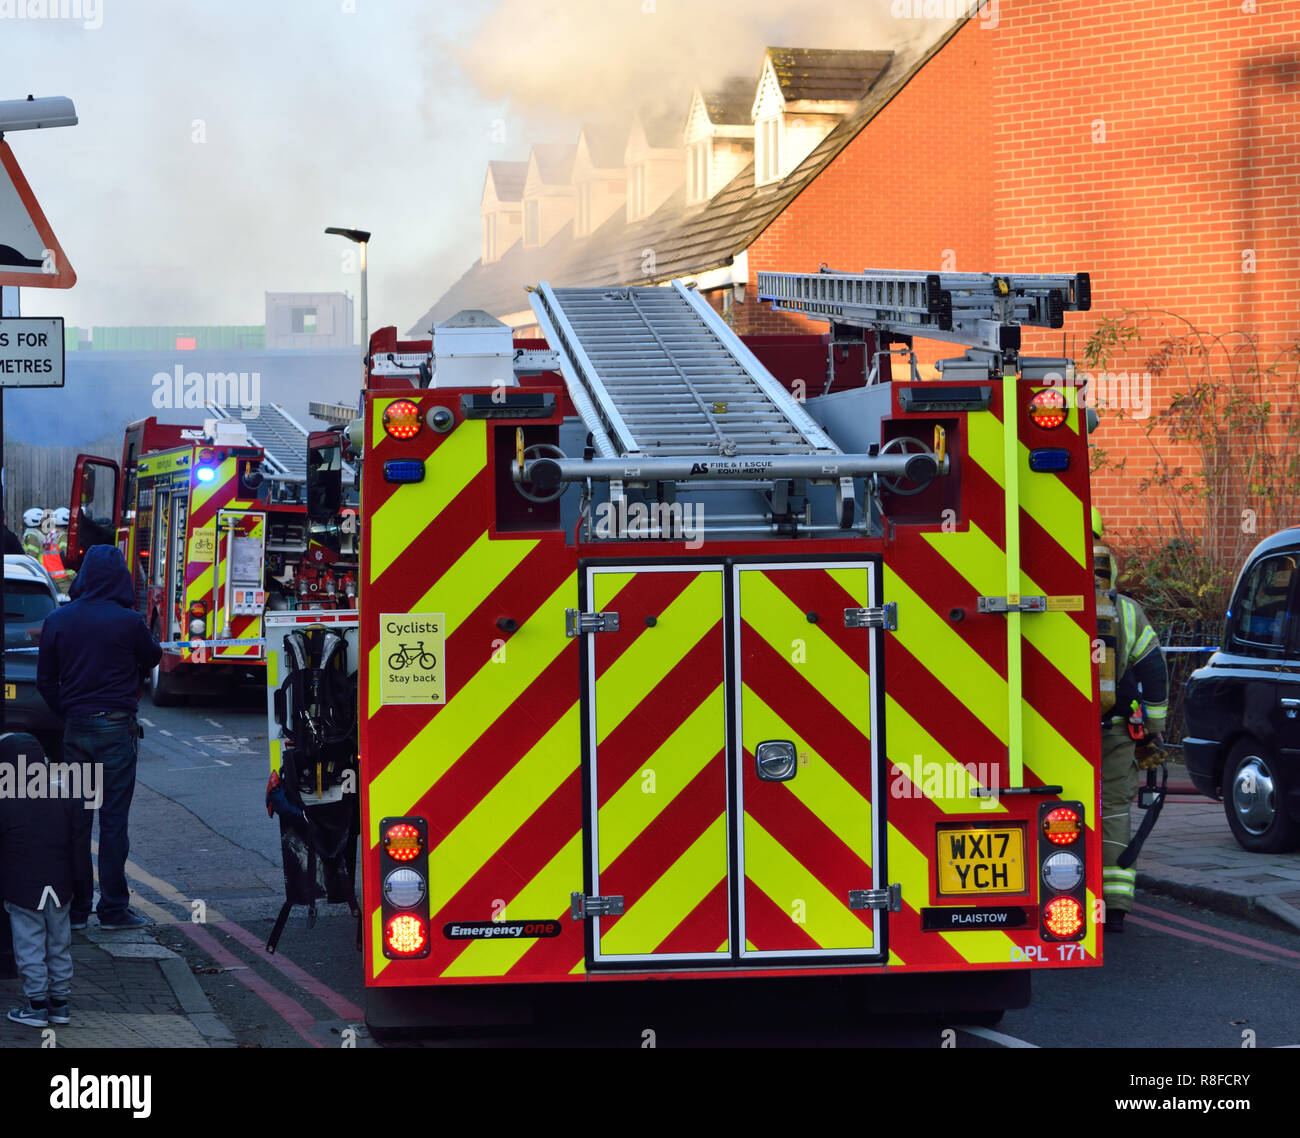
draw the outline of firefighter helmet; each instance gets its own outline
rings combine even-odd
[[[44,516],[44,509],[33,507],[25,511],[23,515],[23,521],[25,526],[29,528],[38,528]]]
[[[70,521],[70,510],[66,507],[60,507],[54,511],[54,519],[56,526],[65,527],[69,525]]]

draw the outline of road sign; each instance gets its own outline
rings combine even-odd
[[[64,322],[62,317],[48,318],[18,318],[0,318],[0,387],[64,387]]]
[[[0,284],[24,287],[69,288],[75,284],[76,276],[7,143],[0,141]]]

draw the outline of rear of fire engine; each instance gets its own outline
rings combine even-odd
[[[153,417],[130,424],[125,431],[121,466],[107,459],[79,455],[73,482],[69,547],[76,565],[89,544],[117,542],[134,576],[138,610],[166,651],[151,678],[151,698],[158,707],[170,705],[186,692],[206,688],[265,667],[264,619],[266,611],[354,607],[356,588],[355,542],[336,533],[340,525],[314,525],[306,490],[313,455],[338,460],[338,435],[320,431],[336,445],[312,447],[316,438],[276,405],[263,408],[257,422],[264,441],[250,434],[246,423],[210,406],[211,418],[196,426],[160,423]]]
[[[1094,618],[1086,432],[1069,361],[1021,356],[1021,327],[1062,327],[1065,312],[1089,307],[1087,275],[760,273],[760,299],[831,324],[830,336],[739,338],[691,287],[555,289],[543,282],[530,296],[545,341],[519,341],[485,313],[462,313],[422,342],[398,342],[391,327],[372,337],[363,423],[360,728],[367,1017],[374,1029],[469,1022],[486,1005],[583,981],[624,985],[646,979],[863,976],[861,1010],[884,1005],[890,985],[943,1010],[1022,1007],[1034,969],[1099,965],[1098,695],[1091,660]],[[914,335],[959,345],[937,380],[921,381],[910,349]],[[910,379],[890,379],[893,355],[911,360]]]

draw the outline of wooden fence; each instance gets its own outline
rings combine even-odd
[[[4,442],[4,510],[7,524],[20,538],[23,530],[22,513],[33,506],[49,509],[69,506],[76,457],[81,452],[120,461],[122,442],[121,437],[113,436],[84,447],[36,446],[15,441],[7,437]]]

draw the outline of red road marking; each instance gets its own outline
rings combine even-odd
[[[1280,955],[1300,960],[1300,952],[1277,947],[1262,941],[1239,934],[1217,929],[1212,926],[1145,905],[1135,905],[1135,911],[1157,917],[1192,928],[1196,928],[1216,936],[1233,940],[1239,943],[1253,946]]]
[[[1129,921],[1134,924],[1188,940],[1210,946],[1228,952],[1294,969],[1300,969],[1300,963],[1293,963],[1278,957],[1237,947],[1209,937],[1161,925],[1143,918],[1130,915]],[[1211,930],[1217,934],[1220,930]]]
[[[234,977],[262,999],[312,1047],[323,1048],[324,1044],[309,1034],[307,1030],[317,1022],[304,1007],[276,989],[259,975],[248,970],[246,965],[220,945],[211,933],[197,925],[186,922],[178,922],[177,927],[210,957],[216,963],[228,969],[239,969],[231,973]]]
[[[364,1019],[364,1012],[360,1008],[291,961],[280,956],[268,953],[262,940],[233,922],[225,921],[215,925],[257,954],[258,958],[272,966],[343,1019],[360,1021]]]

